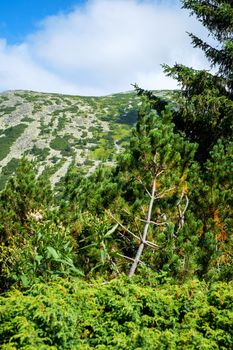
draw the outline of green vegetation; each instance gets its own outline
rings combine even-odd
[[[26,122],[29,123],[34,121],[34,119],[27,116],[25,117],[20,121],[24,123]]]
[[[0,190],[2,190],[5,186],[9,177],[13,175],[17,168],[19,164],[19,159],[13,158],[12,158],[5,167],[2,168],[2,172],[0,176]]]
[[[106,143],[103,139],[103,142],[100,142],[100,143],[97,147],[92,150],[91,151],[90,155],[91,159],[95,159],[103,161],[112,160],[113,156],[113,150],[106,148]]]
[[[45,167],[44,172],[43,170],[43,174],[45,174],[48,178],[54,174],[61,168],[65,161],[65,160],[63,157],[62,159],[55,157],[54,157],[51,159],[52,165]]]
[[[36,94],[31,92],[30,94],[24,93],[16,93],[15,95],[24,99],[28,102],[37,102],[40,98],[41,97]]]
[[[44,161],[46,159],[50,152],[50,149],[48,148],[41,148],[37,147],[34,143],[34,145],[30,151],[28,153],[36,157],[40,161]]]
[[[24,131],[27,127],[27,125],[22,123],[12,127],[10,127],[3,131],[0,135],[0,160],[4,159],[8,154],[10,149],[10,148],[17,139]]]
[[[50,130],[51,131],[49,126],[45,123],[45,119],[43,116],[40,121],[40,135],[45,136],[46,134],[50,134]]]
[[[57,136],[54,140],[52,140],[50,144],[51,148],[52,148],[56,150],[65,150],[69,148],[69,143],[65,138]]]
[[[66,116],[64,112],[63,115],[64,116],[59,117],[57,129],[58,131],[64,129],[64,128],[66,124]]]
[[[14,107],[1,107],[1,116],[8,115],[14,111],[16,110],[16,106],[12,106]]]
[[[9,100],[10,99],[6,96],[2,95],[0,97],[0,103],[4,102]]]
[[[41,112],[43,108],[43,104],[35,103],[34,102],[34,107],[32,113],[33,114],[38,113],[36,112]]]
[[[95,283],[91,285],[80,281],[73,282],[63,281],[35,285],[27,292],[14,291],[8,294],[4,298],[0,298],[1,322],[0,336],[3,349],[68,349],[126,349],[130,350],[141,349],[151,350],[161,349],[229,349],[233,346],[232,337],[232,284],[216,283],[209,287],[205,284],[194,280],[182,286],[167,283],[161,285],[154,275],[154,282],[149,286],[145,286],[143,279],[128,281],[123,278],[112,281],[108,284]]]
[[[159,95],[136,86],[136,102],[141,101],[136,123],[130,130],[131,116],[128,124],[113,125],[123,110],[118,115],[115,107],[119,100],[117,94],[111,97],[113,105],[91,126],[80,129],[87,133],[85,139],[78,139],[71,135],[55,135],[50,146],[64,154],[73,155],[73,162],[56,188],[51,190],[49,176],[64,163],[65,157],[53,160],[55,165],[38,176],[37,166],[25,159],[12,161],[5,169],[5,174],[17,166],[14,176],[10,178],[0,193],[0,275],[1,279],[0,316],[0,346],[4,349],[164,349],[231,349],[233,345],[232,309],[233,295],[233,264],[232,166],[233,162],[232,115],[233,110],[232,65],[232,6],[230,1],[213,1],[183,0],[184,7],[191,9],[213,34],[222,46],[219,52],[192,35],[194,45],[202,48],[212,63],[220,66],[216,75],[178,65],[171,67],[165,66],[166,73],[178,79],[183,89],[170,101],[166,93]],[[115,146],[120,144],[118,137],[129,145],[119,152],[112,163],[96,165],[94,158],[109,159]],[[92,155],[94,159],[87,158],[81,167],[69,146],[83,145],[83,155]],[[97,112],[107,103],[108,98],[85,98],[91,108],[95,107]],[[111,117],[108,132],[101,128],[103,115]],[[130,107],[124,110],[124,114],[131,113]],[[53,96],[62,103],[63,97]],[[36,147],[33,153],[41,152]],[[122,101],[128,97],[120,95]]]
[[[60,151],[63,156],[68,156],[73,155],[73,151],[71,147],[71,143],[70,139],[74,139],[73,138],[71,135],[67,135],[63,137],[57,136],[50,142],[50,147],[53,149]]]

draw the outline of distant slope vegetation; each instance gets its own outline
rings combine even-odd
[[[8,177],[14,172],[20,158],[24,155],[39,162],[39,172],[48,171],[53,185],[60,180],[73,160],[78,164],[86,167],[87,171],[101,162],[111,162],[122,147],[126,146],[130,129],[137,119],[137,111],[141,101],[135,92],[120,93],[102,97],[85,97],[27,91],[11,91],[0,94],[0,188],[2,188]],[[170,91],[157,91],[158,96],[169,97]]]

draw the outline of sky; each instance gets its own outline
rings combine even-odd
[[[203,53],[197,49],[192,48],[187,32],[191,32],[205,39],[207,34],[201,24],[185,10],[182,10],[179,0],[7,0],[0,0],[0,91],[21,89],[79,95],[102,95],[131,90],[131,84],[136,83],[141,87],[147,89],[173,89],[178,87],[176,81],[164,75],[161,64],[165,63],[171,65],[177,62],[199,69],[209,68]]]

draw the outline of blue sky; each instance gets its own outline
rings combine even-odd
[[[177,88],[176,82],[164,76],[161,67],[162,63],[172,64],[179,62],[197,68],[204,68],[208,66],[202,53],[191,47],[186,31],[193,32],[202,37],[207,35],[201,25],[185,11],[180,9],[179,1],[173,0],[30,0],[1,0],[0,5],[0,91],[18,89],[86,95],[102,95],[131,89],[131,84],[136,82],[142,87],[152,89]]]
[[[10,44],[15,44],[20,42],[30,33],[36,30],[39,21],[46,17],[63,12],[66,13],[72,10],[76,6],[81,6],[85,4],[86,0],[0,0],[0,37],[6,38]]]

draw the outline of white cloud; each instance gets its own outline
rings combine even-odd
[[[176,88],[176,82],[164,76],[160,64],[165,63],[172,64],[178,62],[199,68],[207,66],[203,54],[196,49],[192,49],[189,39],[185,31],[194,32],[203,37],[204,32],[199,23],[175,6],[171,6],[168,1],[162,1],[159,6],[156,1],[118,0],[90,0],[84,8],[78,7],[68,14],[61,14],[44,19],[40,24],[37,31],[26,38],[22,44],[12,46],[7,44],[5,40],[0,40],[0,90],[11,89],[25,89],[76,94],[104,94],[132,89],[130,84],[135,82],[145,88],[152,89]]]
[[[12,89],[22,89],[46,91],[53,91],[53,89],[60,92],[63,92],[63,88],[68,91],[76,92],[77,86],[63,80],[58,75],[54,74],[48,70],[44,69],[42,65],[39,64],[31,58],[26,44],[22,44],[17,46],[7,46],[6,42],[0,40],[0,84],[1,90]]]

